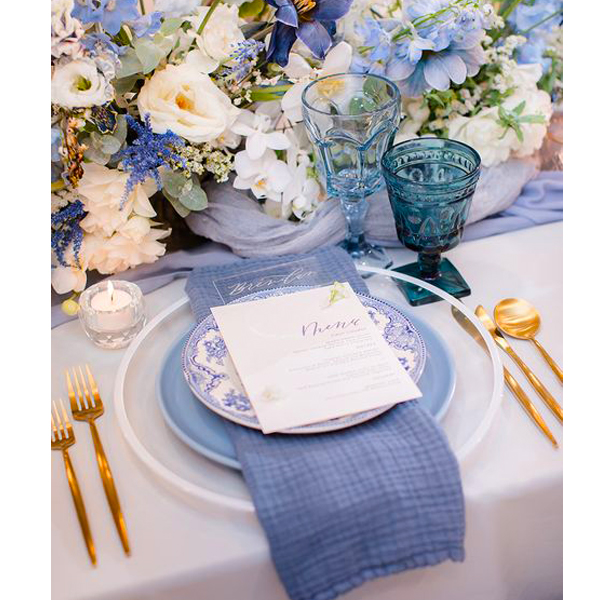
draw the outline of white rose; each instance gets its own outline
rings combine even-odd
[[[165,245],[157,241],[169,235],[170,231],[151,228],[145,236],[138,242],[120,233],[115,234],[110,238],[87,234],[82,243],[84,253],[87,257],[89,268],[98,270],[101,274],[111,274],[126,270],[145,263],[152,263],[165,253]]]
[[[498,122],[498,111],[496,107],[483,109],[476,115],[472,117],[457,116],[449,122],[449,137],[467,144],[474,148],[481,156],[482,165],[488,167],[506,161],[510,155],[517,139],[515,134],[511,128],[504,129]]]
[[[61,63],[53,68],[51,83],[51,103],[67,108],[88,107],[96,105],[102,105],[113,99],[113,88],[105,78],[98,70],[95,62],[88,58],[79,58],[79,59]]]
[[[148,192],[153,193],[152,189],[140,184],[136,185],[121,208],[127,181],[129,177],[128,173],[105,167],[96,163],[85,163],[83,176],[79,183],[77,190],[88,214],[81,222],[82,229],[89,233],[101,233],[108,237],[125,224],[133,212],[141,217],[154,217],[156,213],[148,198]]]
[[[541,148],[552,114],[552,104],[550,96],[544,91],[535,88],[534,92],[530,90],[515,94],[505,100],[504,107],[509,110],[512,110],[524,102],[524,106],[521,116],[530,115],[539,115],[543,117],[543,123],[532,123],[524,122],[520,123],[523,137],[521,141],[516,137],[513,147],[513,152],[516,157],[522,157],[529,156]]]
[[[239,24],[239,11],[238,6],[229,6],[225,4],[219,4],[211,15],[201,34],[196,33],[209,9],[209,6],[202,6],[198,8],[196,14],[190,18],[197,45],[201,52],[218,63],[228,60],[235,49],[235,44],[245,40]]]
[[[139,94],[137,102],[142,119],[149,113],[153,132],[162,134],[169,130],[194,143],[212,142],[231,126],[239,114],[239,109],[232,104],[230,99],[215,85],[209,77],[190,65],[168,65],[162,70],[156,72],[150,80],[146,82]]]

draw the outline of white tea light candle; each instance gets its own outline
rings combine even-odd
[[[109,281],[99,283],[87,289],[80,297],[80,319],[86,335],[98,346],[111,349],[125,347],[137,334],[142,329],[145,322],[144,299],[140,288],[134,283],[123,281]]]

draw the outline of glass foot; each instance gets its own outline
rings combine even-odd
[[[457,298],[461,298],[471,294],[471,290],[467,283],[459,272],[451,262],[447,259],[442,259],[439,266],[439,276],[435,279],[431,280],[427,280],[421,275],[418,263],[411,263],[391,270],[424,280]],[[442,300],[441,298],[425,289],[403,281],[396,280],[397,284],[403,292],[411,305],[417,306],[426,304]]]
[[[339,244],[353,259],[356,265],[376,267],[385,269],[390,267],[394,263],[384,249],[379,246],[371,244],[364,241],[360,243],[353,242],[345,240]],[[362,278],[367,278],[373,274],[368,273],[361,273]]]

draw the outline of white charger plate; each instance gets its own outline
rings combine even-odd
[[[235,471],[216,464],[201,456],[180,441],[166,425],[157,404],[154,375],[158,370],[169,346],[194,320],[185,296],[161,312],[149,322],[127,349],[118,370],[114,390],[115,413],[121,430],[129,446],[160,483],[189,502],[207,506],[215,505],[247,512],[254,512],[254,506],[241,475]],[[464,352],[471,355],[471,362],[462,371],[457,355],[455,359],[459,375],[468,369],[468,379],[473,382],[480,376],[491,374],[489,385],[476,393],[483,395],[482,406],[467,406],[468,399],[459,398],[460,405],[456,411],[456,396],[443,424],[453,450],[459,461],[463,461],[477,446],[487,431],[501,402],[503,390],[502,364],[495,343],[472,312],[463,304],[448,294],[418,279],[386,270],[359,267],[359,270],[387,275],[387,279],[400,279],[428,289],[460,310],[478,328],[489,350],[490,368],[486,373],[487,363],[475,364],[475,360],[482,352],[473,340],[468,339],[469,345],[460,350],[460,360]],[[457,388],[464,393],[465,383]],[[466,339],[468,334],[461,332],[460,337]],[[395,301],[400,302],[400,295]]]

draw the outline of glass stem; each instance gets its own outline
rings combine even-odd
[[[352,252],[354,249],[358,249],[365,244],[364,229],[364,222],[368,207],[368,202],[365,197],[358,198],[341,198],[342,211],[347,225],[345,241],[348,251]]]
[[[426,253],[420,252],[418,256],[418,261],[421,278],[428,281],[437,279],[439,275],[439,267],[441,259],[441,252],[431,253]]]

